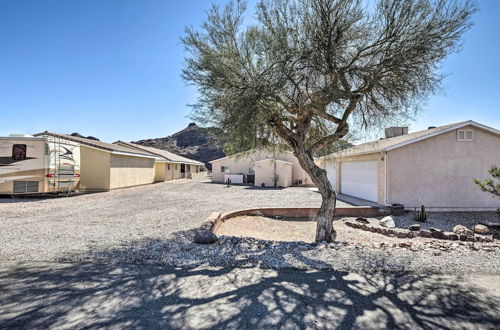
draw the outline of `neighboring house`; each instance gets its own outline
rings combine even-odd
[[[386,130],[386,138],[356,146],[321,158],[319,164],[328,171],[328,178],[337,192],[375,202],[382,205],[403,204],[408,210],[425,205],[427,209],[439,211],[454,210],[494,210],[500,206],[500,202],[489,194],[481,191],[473,181],[476,178],[484,178],[492,164],[500,164],[500,131],[473,121],[466,121],[439,127],[430,127],[429,129],[408,134],[407,128],[395,127]]]
[[[275,154],[264,149],[257,149],[241,153],[211,161],[212,167],[212,182],[222,183],[226,182],[227,178],[231,178],[232,183],[248,183],[256,186],[275,187],[286,187],[294,185],[313,185],[312,181],[307,173],[302,169],[297,158],[290,152],[282,152]]]
[[[206,175],[206,171],[204,171],[204,164],[201,162],[177,155],[168,151],[151,147],[144,146],[128,142],[118,141],[113,143],[115,144],[149,153],[149,154],[162,157],[164,161],[157,161],[155,168],[155,181],[167,181],[182,178],[194,178],[204,176]]]
[[[88,192],[102,191],[147,184],[186,177],[191,179],[191,173],[199,173],[202,163],[169,153],[169,158],[161,154],[158,149],[151,151],[135,145],[122,142],[114,144],[85,138],[49,132],[43,132],[34,136],[55,140],[61,139],[74,142],[79,146],[80,160],[80,181],[77,190]]]
[[[155,183],[155,165],[156,161],[162,161],[163,157],[151,155],[150,153],[129,148],[100,141],[50,132],[45,132],[34,135],[48,138],[53,137],[75,142],[79,144],[80,150],[80,181],[79,190],[88,192],[101,191],[106,191],[114,189],[146,184]]]

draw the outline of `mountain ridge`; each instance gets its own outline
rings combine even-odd
[[[226,156],[223,150],[224,144],[220,138],[220,133],[217,128],[209,127],[201,127],[194,123],[190,123],[187,127],[171,135],[164,137],[138,140],[131,143],[165,150],[179,155],[185,157],[199,161],[204,163],[207,169],[211,170],[211,165],[209,161]]]

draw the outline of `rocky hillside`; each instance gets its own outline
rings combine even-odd
[[[133,142],[137,144],[156,148],[166,150],[179,155],[192,159],[197,160],[204,163],[206,167],[210,170],[211,166],[208,162],[215,159],[220,158],[225,156],[222,143],[218,142],[218,133],[216,128],[204,128],[200,127],[194,123],[190,123],[186,128],[172,135],[166,137],[141,140]]]

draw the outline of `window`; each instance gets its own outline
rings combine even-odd
[[[226,173],[230,172],[230,167],[228,166],[221,166],[221,171],[222,173]]]
[[[12,150],[12,159],[15,160],[19,161],[20,160],[25,160],[27,157],[26,153],[27,149],[27,146],[24,144],[14,144]]]
[[[457,133],[457,140],[460,141],[473,141],[473,131],[471,130],[458,130]]]
[[[254,169],[251,167],[250,167],[248,172],[250,176],[251,175],[254,175],[255,173],[254,174]]]
[[[167,170],[171,171],[169,170],[171,170],[170,165],[171,164],[167,164]]]

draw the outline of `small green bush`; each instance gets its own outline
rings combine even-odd
[[[415,219],[417,221],[421,222],[425,222],[427,219],[427,215],[425,210],[425,206],[423,205],[422,204],[420,211],[416,214]]]

